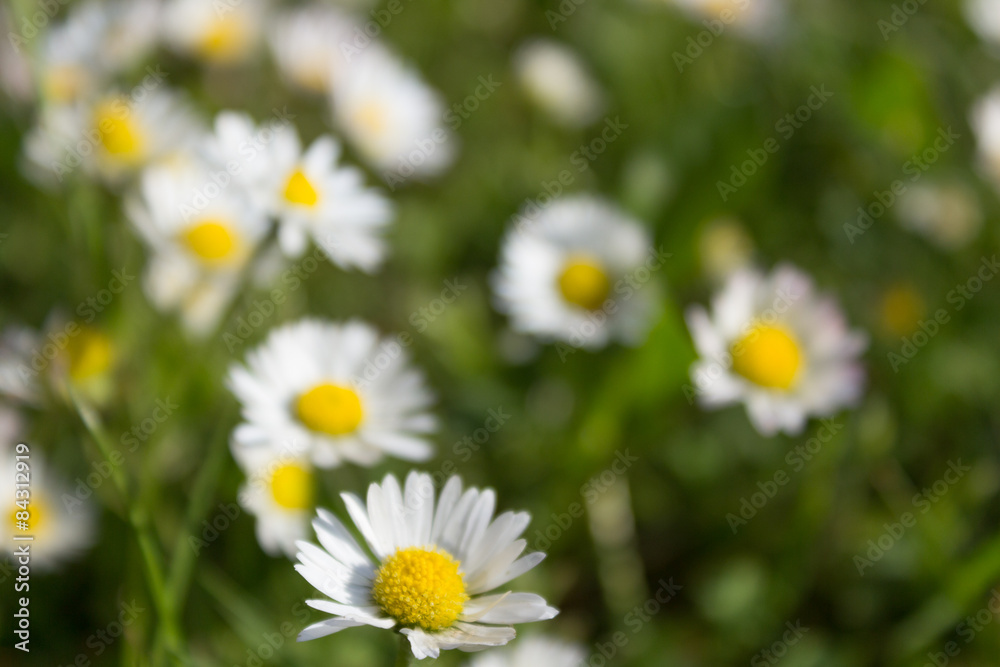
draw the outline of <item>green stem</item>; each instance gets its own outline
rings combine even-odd
[[[407,667],[413,664],[414,662],[408,638],[404,634],[399,634],[397,655],[395,663],[396,667]]]

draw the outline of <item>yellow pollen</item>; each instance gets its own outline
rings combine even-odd
[[[201,37],[196,46],[198,53],[206,60],[218,62],[231,62],[239,60],[244,54],[249,42],[249,28],[243,20],[234,16],[217,18]]]
[[[419,627],[428,631],[438,631],[451,626],[462,612],[468,599],[462,574],[459,570],[460,564],[446,553],[416,547],[399,550],[384,561],[375,578],[372,590],[372,598],[382,611],[405,627]]]
[[[787,390],[792,387],[796,380],[802,363],[801,349],[794,336],[783,327],[759,324],[752,327],[744,337],[734,344],[731,351],[734,359],[733,370],[748,380],[763,387]]]
[[[318,193],[301,169],[297,169],[290,177],[287,182],[284,193],[284,197],[289,203],[302,205],[311,207],[316,205],[318,201]]]
[[[140,131],[135,125],[132,111],[124,99],[115,99],[99,104],[94,115],[94,124],[100,136],[101,144],[108,153],[128,162],[137,162],[141,160],[144,148],[144,141]]]
[[[570,259],[565,265],[558,278],[558,287],[564,299],[572,304],[588,310],[595,310],[601,307],[610,293],[610,282],[605,272],[599,263],[588,258],[579,257]]]
[[[111,365],[113,357],[113,346],[109,337],[102,332],[95,329],[84,327],[77,335],[70,338],[66,348],[70,378],[75,381],[82,381],[101,374],[108,370]]]
[[[185,246],[195,255],[204,262],[212,264],[222,263],[231,257],[236,245],[236,241],[230,227],[221,221],[209,219],[201,222],[186,229],[181,235],[181,239]]]
[[[270,486],[273,498],[276,504],[283,508],[291,510],[300,510],[312,508],[314,487],[313,477],[309,469],[298,464],[293,463],[283,465],[275,470],[271,477]]]
[[[304,393],[298,398],[296,409],[299,419],[311,430],[332,435],[344,435],[355,431],[362,419],[363,413],[361,402],[356,392],[349,388],[327,383],[317,386]]]

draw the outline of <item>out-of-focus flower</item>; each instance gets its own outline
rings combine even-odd
[[[782,18],[783,10],[779,0],[670,0],[694,20],[713,22],[717,32],[731,26],[740,33],[756,39],[762,39],[772,35],[777,31]]]
[[[977,139],[980,166],[996,188],[1000,188],[1000,86],[997,86],[975,104],[971,115],[970,122]]]
[[[424,83],[416,72],[399,61],[397,57],[380,45],[371,44],[360,54],[355,55],[332,91],[331,104],[335,123],[366,162],[383,173],[387,180],[436,175],[450,165],[454,156],[454,136],[442,125],[445,107],[438,94]]]
[[[588,196],[572,196],[553,203],[546,210],[524,210],[502,243],[500,266],[492,278],[498,309],[510,315],[515,330],[549,339],[567,341],[575,347],[600,348],[613,339],[635,345],[645,336],[657,311],[659,292],[652,274],[663,265],[664,256],[652,246],[650,237],[641,225],[607,202]]]
[[[126,201],[126,212],[152,253],[145,275],[144,286],[151,301],[159,310],[178,312],[186,328],[195,335],[205,335],[211,331],[240,286],[242,272],[268,228],[266,217],[238,187],[222,187],[213,180],[210,170],[192,157],[178,157],[173,160],[150,167],[141,176],[140,195]]]
[[[375,189],[365,187],[363,173],[357,168],[338,165],[341,151],[340,144],[329,136],[319,137],[306,151],[302,150],[298,135],[293,127],[279,128],[269,145],[268,166],[265,180],[260,191],[265,198],[265,206],[279,221],[278,239],[283,250],[289,256],[296,257],[305,252],[310,236],[336,264],[346,269],[357,267],[368,272],[376,270],[384,259],[386,247],[381,235],[392,218],[392,208],[388,199]]]
[[[802,431],[809,416],[830,416],[841,408],[856,403],[863,389],[864,371],[857,358],[867,346],[867,339],[862,333],[850,330],[840,309],[832,298],[814,293],[812,280],[796,268],[786,265],[777,267],[768,277],[753,269],[734,273],[713,300],[711,314],[698,305],[687,311],[687,322],[700,358],[692,367],[693,393],[709,408],[744,401],[751,421],[761,434],[769,436],[781,431],[794,435]]]
[[[740,221],[733,218],[719,218],[710,221],[703,227],[698,238],[698,249],[703,270],[713,281],[722,281],[735,271],[746,268],[751,264],[754,250],[753,241]]]
[[[983,40],[1000,44],[1000,2],[996,0],[966,0],[964,7],[966,17],[970,26],[976,31]]]
[[[960,183],[946,184],[919,183],[912,186],[900,198],[898,204],[899,221],[903,227],[923,236],[945,250],[953,250],[965,246],[977,236],[982,226],[983,218],[976,194],[972,189]]]
[[[261,546],[269,555],[277,555],[282,552],[293,558],[296,552],[296,541],[307,538],[309,521],[313,513],[315,485],[313,468],[308,460],[300,456],[288,454],[269,444],[245,446],[232,442],[233,455],[248,479],[239,491],[240,504],[256,518],[256,535]]]
[[[479,650],[508,643],[517,635],[511,624],[549,620],[559,613],[536,594],[510,592],[484,595],[535,567],[545,556],[538,552],[521,557],[527,541],[519,538],[531,520],[527,512],[506,512],[493,519],[496,501],[494,490],[470,488],[463,493],[461,480],[454,476],[446,484],[435,509],[435,490],[430,474],[410,472],[403,489],[392,474],[368,488],[367,507],[353,494],[342,494],[350,516],[374,557],[374,562],[335,516],[321,509],[313,525],[322,548],[300,541],[297,572],[331,600],[309,600],[306,604],[335,617],[309,626],[299,636],[300,641],[316,639],[350,627],[368,625],[385,629],[400,627],[417,659],[437,658],[442,649]]]
[[[328,93],[350,65],[342,45],[351,43],[359,26],[353,18],[333,7],[318,5],[313,5],[287,11],[274,19],[268,31],[268,36],[272,52],[282,75],[299,87],[316,93]]]
[[[273,330],[261,346],[248,354],[247,366],[233,365],[227,383],[241,403],[244,422],[234,431],[234,440],[239,446],[279,446],[284,453],[307,456],[317,466],[330,469],[345,460],[369,467],[387,454],[411,461],[427,460],[434,450],[423,436],[436,428],[435,419],[427,410],[433,399],[420,372],[411,369],[402,347],[393,339],[380,339],[373,327],[355,320],[342,325],[316,320],[305,320]]]
[[[578,667],[586,658],[586,652],[578,645],[542,636],[532,636],[521,640],[514,646],[478,656],[468,663],[468,667]]]
[[[908,335],[917,329],[920,319],[926,314],[926,303],[919,291],[910,283],[897,283],[884,291],[880,302],[879,319],[882,330],[887,334],[894,337],[900,337]]]
[[[72,502],[65,504],[62,498],[66,489],[64,484],[49,473],[41,452],[33,446],[27,450],[27,458],[19,460],[27,464],[30,480],[30,488],[16,488],[17,455],[25,455],[24,451],[19,452],[16,446],[0,446],[0,492],[8,509],[8,534],[34,537],[32,541],[3,540],[2,551],[14,555],[18,547],[29,545],[31,570],[51,570],[76,557],[91,544],[94,537],[94,519],[92,510],[88,503],[71,496]]]
[[[262,30],[266,19],[267,3],[263,0],[241,0],[237,2],[197,0],[170,0],[164,8],[163,30],[165,40],[178,51],[213,64],[230,65],[246,61],[255,51],[261,40]]]
[[[533,39],[520,46],[513,58],[514,69],[520,84],[530,99],[557,122],[570,127],[582,127],[596,120],[604,108],[603,92],[578,55],[567,47],[557,42],[546,39]]]
[[[0,394],[21,403],[33,404],[41,400],[41,389],[38,378],[39,374],[44,368],[42,362],[48,363],[44,358],[34,364],[42,367],[35,368],[32,359],[41,344],[38,334],[30,328],[17,325],[12,325],[5,328],[0,336]],[[52,354],[53,358],[59,351],[55,350]]]

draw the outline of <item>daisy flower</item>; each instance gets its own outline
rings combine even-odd
[[[316,93],[328,93],[340,78],[349,64],[341,45],[351,43],[359,26],[355,20],[334,7],[313,5],[286,11],[272,21],[268,36],[272,52],[281,74],[299,88]]]
[[[1000,43],[1000,2],[996,0],[966,0],[964,7],[966,17],[969,24],[979,35],[984,40],[995,44]]]
[[[239,492],[240,503],[248,512],[256,517],[256,533],[259,544],[269,555],[277,555],[283,552],[291,558],[297,553],[296,541],[307,538],[309,521],[313,513],[315,484],[314,472],[311,463],[303,456],[288,453],[267,444],[246,446],[233,442],[232,449],[234,457],[248,479]]]
[[[694,20],[700,22],[705,20],[722,22],[726,26],[731,25],[738,31],[750,37],[760,39],[773,34],[782,17],[782,8],[778,0],[672,0],[676,5]]]
[[[899,222],[905,228],[924,237],[945,250],[956,250],[973,241],[980,231],[983,223],[983,215],[975,191],[960,182],[948,183],[918,183],[911,186],[900,196],[898,203]]]
[[[496,500],[493,490],[463,489],[461,479],[452,476],[443,489],[435,508],[433,480],[429,474],[410,472],[403,489],[392,474],[368,488],[367,507],[353,494],[342,494],[351,518],[374,558],[370,557],[334,515],[320,508],[313,525],[322,548],[300,541],[296,569],[309,583],[332,600],[308,600],[307,605],[335,616],[305,628],[299,636],[300,641],[315,639],[352,627],[367,625],[385,629],[397,628],[407,637],[415,658],[437,658],[441,650],[456,649],[471,651],[507,644],[517,635],[511,624],[551,619],[559,613],[537,594],[508,592],[486,594],[538,565],[545,555],[537,552],[520,557],[527,543],[519,538],[531,520],[527,512],[506,512],[493,519]]]
[[[762,435],[769,436],[781,431],[794,435],[802,431],[809,416],[830,416],[842,407],[854,405],[863,391],[864,372],[857,358],[868,345],[863,333],[850,330],[840,309],[832,298],[814,293],[811,279],[796,268],[785,265],[777,267],[768,277],[752,269],[735,272],[713,300],[711,315],[701,307],[691,307],[685,316],[700,358],[691,368],[694,392],[708,408],[744,401],[751,422]]]
[[[639,342],[647,332],[657,311],[658,291],[650,271],[659,268],[660,255],[652,250],[650,237],[641,225],[607,202],[593,197],[578,195],[565,197],[539,212],[525,211],[502,243],[500,266],[492,278],[498,309],[510,315],[515,330],[544,338],[566,341],[575,347],[600,348],[613,339],[632,344]]]
[[[978,151],[980,166],[993,183],[995,187],[1000,188],[1000,86],[997,86],[975,104],[971,116],[970,123],[977,139]]]
[[[435,176],[452,163],[454,137],[442,124],[445,107],[438,94],[427,86],[416,72],[404,65],[384,47],[373,43],[359,55],[355,55],[332,90],[331,103],[335,123],[368,164],[382,172],[387,181],[396,182],[411,176]]]
[[[43,343],[35,330],[19,325],[12,325],[5,328],[0,335],[0,395],[24,404],[34,404],[41,400],[42,393],[37,378],[39,371],[34,368],[32,358]]]
[[[263,0],[216,1],[198,0],[172,0],[164,8],[163,30],[165,40],[178,52],[198,58],[208,63],[230,65],[246,61],[254,52],[260,41],[267,6]]]
[[[240,446],[280,445],[285,452],[307,456],[317,467],[332,468],[345,461],[370,467],[387,454],[411,461],[427,460],[434,451],[423,436],[435,429],[435,419],[426,411],[433,400],[421,373],[410,368],[405,353],[394,339],[381,340],[372,326],[356,321],[340,324],[309,319],[275,329],[261,346],[248,354],[247,366],[234,365],[229,372],[228,385],[241,403],[245,423],[237,427],[233,437]]]
[[[209,169],[192,157],[178,157],[171,161],[148,168],[141,176],[140,195],[126,201],[126,213],[139,232],[152,254],[145,274],[144,285],[151,302],[160,310],[179,313],[186,329],[196,335],[205,335],[212,330],[239,288],[242,272],[268,228],[266,217],[249,200],[239,188],[217,188]]]
[[[298,135],[293,127],[284,126],[277,129],[268,147],[268,171],[260,190],[266,207],[279,222],[278,239],[285,254],[295,258],[304,252],[310,238],[316,241],[333,262],[345,269],[357,267],[367,272],[375,271],[384,259],[386,247],[381,235],[392,218],[392,208],[388,199],[375,189],[365,187],[363,173],[356,168],[338,165],[341,149],[339,143],[329,136],[320,136],[306,151],[302,150]]]
[[[520,84],[532,101],[561,124],[571,127],[581,127],[595,121],[604,107],[603,92],[577,54],[568,48],[554,41],[545,39],[534,39],[522,45],[514,55],[514,68]]]
[[[469,662],[467,667],[579,667],[586,658],[586,652],[577,645],[541,636],[534,636],[520,640],[516,646],[478,656]]]

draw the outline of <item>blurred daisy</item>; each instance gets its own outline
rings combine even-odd
[[[41,399],[42,393],[38,378],[40,370],[37,365],[44,369],[45,356],[37,361],[33,361],[33,357],[43,344],[37,332],[30,328],[18,325],[9,325],[0,334],[0,395],[21,403],[34,404]]]
[[[322,548],[300,541],[297,570],[309,583],[333,600],[309,600],[306,604],[335,617],[309,626],[299,636],[300,641],[315,639],[352,627],[367,625],[387,629],[398,627],[406,635],[415,658],[437,658],[441,650],[456,649],[471,651],[507,644],[517,635],[511,624],[551,619],[559,613],[537,594],[507,592],[484,595],[537,566],[545,556],[538,552],[519,557],[527,543],[519,538],[531,520],[527,512],[505,512],[493,520],[496,500],[494,491],[470,488],[463,493],[461,480],[454,476],[446,484],[435,509],[433,481],[429,474],[410,472],[403,489],[392,475],[369,487],[366,506],[353,494],[342,494],[349,513],[375,559],[365,552],[335,515],[321,509],[313,525]]]
[[[882,331],[892,338],[899,338],[913,333],[926,313],[926,303],[921,293],[914,285],[907,282],[901,282],[890,286],[882,294],[879,311],[879,321]]]
[[[334,120],[346,138],[371,166],[381,171],[388,180],[417,176],[432,176],[441,172],[452,162],[454,137],[442,125],[445,107],[438,94],[427,86],[413,70],[405,66],[383,47],[372,44],[360,55],[355,56],[332,91],[332,105]]]
[[[239,493],[240,504],[256,518],[256,535],[261,546],[269,555],[277,555],[283,552],[293,558],[297,550],[296,541],[307,538],[309,521],[313,513],[315,482],[312,464],[303,457],[289,454],[269,445],[244,446],[234,442],[232,448],[233,454],[247,478]]]
[[[238,187],[218,187],[209,169],[191,157],[179,157],[171,161],[148,168],[142,175],[139,196],[126,201],[126,213],[141,235],[152,255],[146,269],[144,285],[151,302],[162,311],[179,313],[186,329],[197,336],[210,333],[240,287],[242,272],[268,229],[266,217]]]
[[[349,63],[342,48],[342,44],[352,45],[358,24],[355,20],[333,7],[322,5],[311,5],[286,11],[271,22],[268,34],[272,52],[282,75],[298,87],[312,92],[327,93],[343,74]]]
[[[671,0],[677,6],[697,22],[705,20],[722,22],[725,26],[732,25],[737,31],[754,38],[763,38],[774,34],[781,20],[782,8],[778,0]]]
[[[926,238],[933,243],[946,250],[953,250],[963,247],[976,238],[982,226],[983,217],[976,194],[971,188],[957,182],[950,184],[919,183],[912,186],[901,195],[898,204],[899,221],[903,227]]]
[[[964,7],[966,17],[970,26],[975,30],[984,41],[1000,43],[1000,0],[966,0]]]
[[[979,160],[981,167],[996,188],[1000,188],[1000,86],[997,86],[975,104],[971,116],[970,123],[977,138]]]
[[[533,636],[520,640],[515,646],[477,656],[468,663],[468,667],[577,667],[583,664],[587,653],[577,645],[541,636]]]
[[[76,557],[91,544],[94,536],[94,519],[92,509],[88,503],[77,499],[62,482],[50,474],[38,447],[30,447],[27,461],[30,471],[30,487],[27,491],[27,508],[20,507],[15,502],[25,500],[25,491],[16,489],[15,482],[16,447],[0,445],[0,491],[8,507],[9,535],[33,536],[33,541],[16,541],[4,539],[2,549],[13,556],[19,546],[30,545],[30,564],[33,570],[50,570]],[[26,525],[23,529],[20,521],[25,521]]]
[[[769,436],[781,431],[794,435],[802,431],[809,416],[828,416],[858,400],[863,389],[864,371],[857,359],[868,344],[863,333],[849,330],[842,313],[832,298],[814,293],[813,284],[809,277],[791,266],[779,266],[768,277],[752,269],[735,272],[712,301],[712,314],[698,306],[688,309],[686,319],[700,357],[690,369],[696,393],[706,407],[715,407],[743,401],[753,424],[761,434]]]
[[[164,8],[163,30],[166,41],[178,51],[210,63],[228,65],[246,61],[253,53],[260,42],[266,7],[264,0],[171,0]]]
[[[748,267],[751,263],[754,251],[753,241],[740,221],[733,218],[717,218],[709,222],[701,228],[698,239],[698,248],[702,270],[714,281],[722,281],[734,271]]]
[[[556,202],[540,212],[525,211],[503,241],[499,268],[492,279],[499,309],[510,315],[515,330],[544,338],[566,341],[577,347],[598,348],[615,339],[631,344],[641,341],[650,327],[656,313],[659,293],[650,271],[659,267],[660,257],[652,248],[650,236],[641,225],[607,202],[588,196],[570,196]]]
[[[339,143],[329,136],[321,136],[304,153],[294,127],[285,126],[277,129],[268,147],[268,171],[261,190],[267,208],[279,221],[278,239],[283,250],[288,256],[297,257],[304,252],[311,237],[334,262],[345,269],[357,267],[367,272],[375,271],[384,259],[386,247],[381,235],[392,218],[391,203],[378,190],[365,187],[363,173],[356,168],[338,165],[341,149]]]
[[[565,46],[549,39],[533,39],[522,45],[514,55],[514,68],[520,84],[532,101],[561,124],[571,127],[580,127],[597,120],[604,106],[602,91],[577,54]]]
[[[305,320],[273,330],[261,346],[248,354],[247,366],[233,365],[227,383],[241,403],[244,422],[234,432],[234,440],[241,446],[279,446],[287,453],[306,456],[318,467],[331,468],[345,461],[367,466],[375,464],[386,454],[413,461],[427,460],[434,451],[423,436],[435,428],[435,419],[426,411],[433,400],[420,373],[410,368],[405,353],[395,340],[382,340],[371,326],[354,320],[343,325],[316,320]]]

